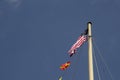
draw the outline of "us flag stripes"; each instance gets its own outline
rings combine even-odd
[[[88,30],[86,29],[85,31],[78,39],[72,46],[68,52],[70,56],[70,57],[74,54],[76,53],[77,48],[81,47],[84,42],[86,42],[87,38],[86,34],[87,36],[86,32],[87,33]]]

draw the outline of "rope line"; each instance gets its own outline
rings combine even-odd
[[[112,80],[115,80],[112,75],[112,74],[109,69],[108,66],[105,61],[102,55],[101,54],[101,53],[93,37],[94,42],[93,40],[93,43],[95,46],[97,50],[99,55],[105,66]]]
[[[101,80],[100,74],[98,66],[96,57],[94,47],[93,48],[93,55],[95,62],[96,67],[98,75],[98,79]]]
[[[73,75],[71,79],[72,80],[74,80],[75,76],[77,73],[78,72],[76,72],[78,68],[77,69],[77,65],[79,61],[78,58],[79,60],[79,56],[77,55],[80,55],[80,52],[76,52],[74,56],[73,54],[74,57],[76,54],[77,58],[75,62],[73,67],[76,69],[73,70]],[[81,53],[83,53],[83,47],[81,45]],[[74,66],[75,66],[76,67],[74,67]]]
[[[80,60],[78,60],[80,56],[77,55],[79,55],[84,52],[83,51],[84,46],[82,45],[80,48],[80,52],[78,51],[74,54],[73,55],[73,56],[68,58],[67,60],[71,62],[73,64],[70,64],[74,66],[71,67],[71,65],[68,69],[70,69],[72,71],[72,75],[71,80],[73,80],[75,77],[77,73],[78,72],[76,72],[78,68],[77,69],[77,65],[79,61]],[[67,68],[65,71],[64,70],[61,76],[64,77],[67,73]],[[74,64],[73,62],[74,60]],[[78,47],[78,49],[79,49],[79,48]],[[73,69],[74,68],[76,69]]]

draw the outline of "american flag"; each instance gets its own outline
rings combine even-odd
[[[77,49],[78,48],[81,46],[82,46],[82,45],[86,40],[86,35],[81,35],[78,39],[72,46],[68,52],[70,54],[70,58],[74,53],[75,55],[75,52]]]

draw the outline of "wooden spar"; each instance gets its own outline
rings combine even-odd
[[[89,71],[89,80],[94,80],[94,76],[93,65],[93,59],[92,46],[92,33],[91,29],[92,23],[90,22],[87,23],[88,29],[88,63],[89,69],[88,67]]]

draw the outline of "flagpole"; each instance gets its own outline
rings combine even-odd
[[[89,69],[88,67],[89,71],[89,80],[94,80],[94,76],[93,65],[93,60],[92,47],[92,33],[91,29],[92,23],[90,22],[87,23],[88,29],[88,61]]]

